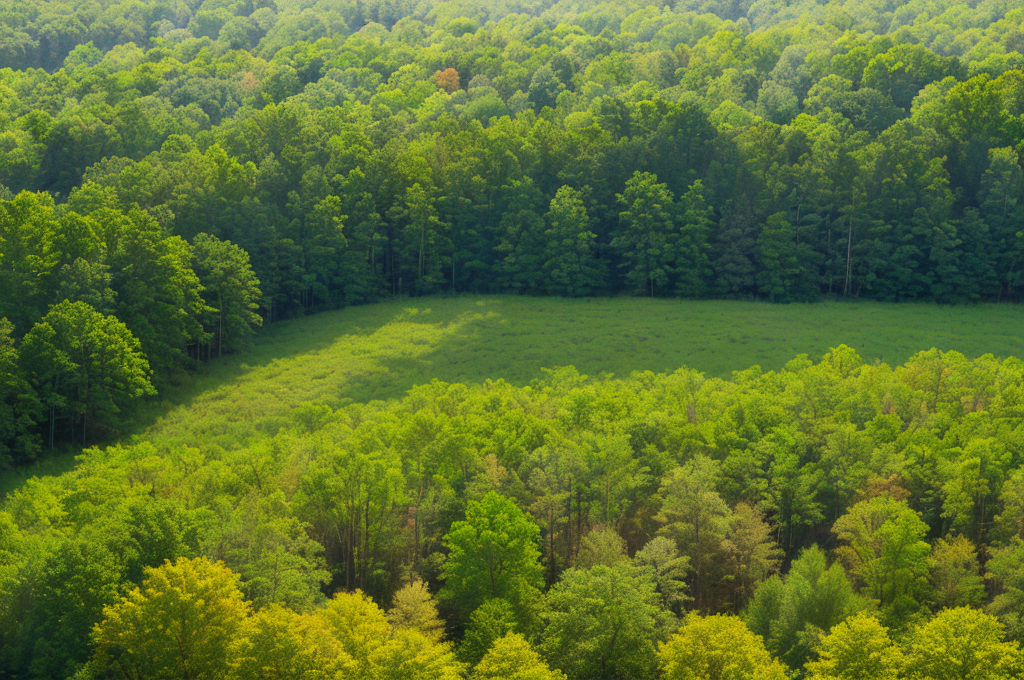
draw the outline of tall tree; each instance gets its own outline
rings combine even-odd
[[[832,531],[843,544],[836,552],[851,574],[862,586],[864,594],[878,602],[883,607],[884,621],[897,626],[905,624],[911,617],[920,614],[922,602],[927,593],[928,558],[931,547],[923,540],[929,529],[917,514],[904,503],[886,495],[880,495],[855,505],[833,525]]]
[[[39,438],[34,431],[37,417],[40,417],[40,404],[36,392],[29,384],[19,362],[19,354],[12,335],[15,327],[5,318],[0,318],[0,468],[10,462],[23,463],[33,459],[39,450]]]
[[[524,637],[516,633],[511,633],[497,640],[477,665],[472,675],[472,680],[566,680],[565,674],[557,670],[551,670],[542,658],[530,646]]]
[[[72,303],[65,301],[56,305],[25,336],[21,350],[21,361],[44,406],[49,412],[51,444],[55,436],[57,419],[67,419],[72,441],[88,442],[90,425],[95,431],[116,430],[122,422],[122,414],[139,398],[156,393],[150,381],[150,367],[138,341],[123,323],[113,316],[103,316],[83,302]]]
[[[109,669],[131,680],[142,680],[146,678],[175,677],[211,680],[229,675],[231,664],[230,652],[240,637],[249,609],[237,587],[238,577],[221,565],[206,560],[181,558],[174,563],[148,570],[141,586],[128,593],[120,602],[104,610],[104,619],[94,630],[97,670]]]
[[[546,218],[548,228],[545,233],[547,243],[543,268],[549,278],[547,292],[573,297],[590,295],[600,289],[603,281],[603,263],[597,259],[594,250],[595,235],[590,229],[591,223],[581,192],[564,185],[552,200]]]
[[[623,209],[619,214],[619,221],[622,231],[612,242],[612,247],[618,250],[624,261],[621,266],[626,270],[625,277],[627,283],[636,293],[654,296],[656,288],[663,287],[669,280],[673,240],[675,229],[675,206],[674,199],[666,184],[658,184],[656,175],[637,171],[626,184],[624,193],[616,196],[618,202]]]
[[[821,640],[817,659],[806,664],[807,680],[896,680],[901,677],[904,661],[900,650],[888,634],[888,630],[873,616],[862,613],[851,617],[833,627]]]
[[[657,518],[665,524],[659,531],[675,541],[682,555],[686,555],[693,570],[692,590],[698,607],[703,611],[713,607],[713,592],[720,572],[722,543],[727,534],[730,514],[728,506],[715,489],[720,474],[718,463],[701,454],[674,470],[663,480],[659,494],[663,500]]]
[[[441,600],[452,603],[465,617],[490,598],[503,598],[511,604],[521,624],[528,623],[532,617],[532,610],[543,582],[543,568],[540,563],[539,528],[513,501],[491,491],[481,501],[470,501],[467,505],[465,520],[454,522],[444,538],[444,545],[450,551],[442,572],[445,583],[440,593]]]
[[[762,639],[750,631],[738,617],[730,615],[717,615],[705,617],[692,613],[687,616],[679,630],[659,650],[660,663],[666,680],[739,680],[749,678],[762,678],[766,680],[782,680],[787,677],[784,666],[772,657],[765,648]]]
[[[655,641],[662,637],[667,616],[659,606],[653,582],[625,563],[613,567],[598,565],[589,570],[571,569],[564,572],[561,579],[548,593],[545,600],[543,643],[546,656],[553,666],[563,671],[572,680],[591,678],[602,680],[625,677],[641,679],[656,677]]]
[[[205,329],[210,339],[215,339],[219,358],[226,349],[229,353],[243,348],[247,339],[254,333],[254,327],[262,325],[262,319],[257,312],[261,296],[258,281],[249,262],[249,254],[238,246],[210,235],[202,233],[196,236],[193,245],[193,263],[203,289],[203,297],[207,307]]]

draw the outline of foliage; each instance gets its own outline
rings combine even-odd
[[[822,638],[817,652],[818,660],[806,663],[808,680],[895,680],[900,677],[904,663],[900,649],[894,645],[888,634],[888,629],[881,625],[876,617],[863,613],[859,613],[834,626],[828,634]]]
[[[97,666],[117,668],[129,678],[157,678],[190,677],[208,679],[224,677],[230,668],[228,654],[245,622],[249,609],[237,587],[238,576],[220,564],[214,564],[202,558],[194,560],[183,558],[148,571],[141,587],[132,591],[119,603],[104,609],[104,619],[94,630]]]
[[[542,583],[542,568],[539,561],[540,553],[537,547],[540,533],[536,524],[511,500],[491,491],[481,501],[470,501],[467,505],[465,521],[454,522],[444,538],[444,545],[449,551],[442,573],[445,583],[440,596],[445,601],[450,602],[467,616],[487,600],[497,598],[507,600],[516,612],[518,621],[525,624],[530,621],[531,611]]]
[[[615,566],[597,565],[588,570],[568,569],[546,596],[542,640],[546,658],[571,679],[595,678],[606,679],[621,677],[642,678],[655,678],[655,641],[661,637],[667,621],[666,613],[658,607],[653,583],[642,574],[636,574],[626,563]]]
[[[520,634],[510,633],[496,640],[488,652],[476,666],[471,677],[475,680],[565,680],[565,675],[559,671],[551,670]]]
[[[909,640],[907,654],[909,677],[916,679],[943,680],[957,678],[987,680],[1000,680],[1018,677],[1024,668],[1024,656],[1018,644],[1003,641],[1004,629],[993,617],[968,607],[943,610],[933,619],[919,628]]]
[[[658,651],[665,678],[669,680],[736,680],[754,677],[769,680],[781,680],[786,677],[785,668],[766,651],[762,639],[751,632],[738,617],[721,614],[705,617],[692,613],[685,618],[681,627]]]

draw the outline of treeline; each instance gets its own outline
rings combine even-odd
[[[59,207],[48,194],[23,193],[0,202],[0,467],[32,460],[42,447],[65,441],[83,446],[116,434],[130,422],[135,403],[202,359],[241,347],[262,319],[256,314],[260,292],[245,250],[206,234],[198,234],[191,245],[168,232],[151,214],[135,206],[123,211],[110,191],[91,192],[85,189]]]
[[[186,241],[203,232],[246,249],[262,287],[262,316],[271,319],[393,295],[459,291],[579,295],[614,293],[811,300],[832,294],[880,299],[957,301],[1021,299],[1024,206],[1022,9],[1007,0],[970,6],[946,2],[887,6],[797,4],[778,10],[764,5],[677,3],[673,10],[634,3],[424,3],[241,3],[199,7],[167,20],[177,27],[145,42],[83,43],[71,50],[58,71],[3,71],[1,77],[6,116],[0,136],[0,180],[14,190],[55,191],[59,201],[107,189],[125,213],[137,205]]]
[[[524,389],[499,381],[471,387],[437,382],[416,388],[400,401],[343,406],[303,405],[276,435],[254,433],[231,417],[204,431],[86,452],[75,472],[31,481],[8,498],[0,514],[0,672],[10,678],[180,677],[187,662],[197,677],[304,677],[303,673],[347,673],[360,678],[434,677],[615,678],[1020,678],[1024,590],[1024,365],[1018,359],[966,358],[956,353],[922,352],[900,367],[864,364],[850,348],[838,347],[816,363],[799,356],[779,372],[740,371],[728,382],[683,369],[667,376],[641,372],[622,380],[593,380],[567,367]]]

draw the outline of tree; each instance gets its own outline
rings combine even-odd
[[[760,268],[757,277],[758,288],[767,295],[770,301],[786,300],[795,280],[799,272],[795,250],[795,232],[783,213],[777,213],[770,216],[762,227],[758,239],[758,252]]]
[[[685,579],[690,570],[689,558],[680,554],[674,542],[663,536],[656,536],[634,555],[634,564],[637,569],[653,581],[660,597],[663,608],[680,615],[682,604],[693,599],[684,592],[687,587]]]
[[[39,449],[38,437],[34,431],[36,418],[39,416],[40,406],[35,390],[30,386],[19,364],[19,355],[12,336],[14,327],[6,318],[0,318],[0,469],[9,462],[24,463],[34,458]]]
[[[411,629],[394,630],[392,638],[375,650],[371,657],[371,670],[368,676],[380,680],[462,680],[465,676],[465,666],[457,661],[449,643],[436,643],[418,631]]]
[[[434,599],[427,589],[426,584],[422,581],[416,580],[395,593],[392,608],[387,614],[388,619],[394,629],[410,629],[417,630],[433,641],[440,642],[444,633],[444,623],[439,617]]]
[[[440,253],[450,251],[450,244],[445,233],[446,226],[440,221],[435,205],[435,198],[430,190],[417,183],[407,189],[404,201],[404,208],[393,214],[403,217],[407,221],[403,234],[404,245],[403,250],[407,262],[413,260],[411,269],[415,276],[413,292],[420,295],[438,291],[443,281],[442,260]]]
[[[444,585],[440,592],[441,599],[450,603],[466,616],[490,598],[506,599],[516,612],[517,620],[523,625],[531,618],[530,611],[539,594],[543,581],[543,568],[540,563],[539,528],[513,501],[494,492],[490,492],[481,500],[467,503],[466,520],[454,522],[442,542],[450,552],[442,570]]]
[[[250,266],[248,252],[228,241],[223,241],[202,232],[196,236],[193,245],[193,263],[203,289],[203,295],[207,308],[206,331],[212,338],[216,338],[218,357],[222,356],[225,349],[229,352],[244,348],[246,339],[254,333],[253,327],[262,325],[262,318],[256,313],[261,297],[259,282]]]
[[[778,569],[782,553],[773,539],[771,527],[766,523],[758,510],[744,503],[738,503],[729,519],[729,527],[726,538],[722,543],[722,550],[727,562],[724,570],[732,582],[733,592],[733,606],[738,611],[744,607],[754,592],[756,586]]]
[[[22,192],[11,200],[0,200],[0,317],[7,317],[14,326],[16,334],[24,334],[46,309],[56,283],[53,279],[61,255],[54,246],[54,234],[57,230],[54,201],[50,195]]]
[[[1024,674],[1024,656],[1018,644],[1004,641],[1005,632],[1002,625],[993,617],[970,607],[943,610],[927,623],[916,628],[908,638],[906,649],[908,676],[911,680],[1010,680]]]
[[[837,562],[828,567],[824,552],[814,546],[801,552],[784,578],[773,576],[758,587],[744,615],[747,626],[765,640],[768,649],[792,668],[799,668],[806,662],[820,637],[864,606],[856,595],[841,566]]]
[[[982,214],[991,231],[993,253],[1000,287],[999,296],[1011,293],[1024,277],[1024,239],[1019,238],[1020,226],[1024,221],[1024,179],[1024,173],[1018,161],[1016,151],[1010,148],[989,149],[989,165],[981,179],[981,189],[979,199]]]
[[[603,277],[603,266],[594,253],[594,243],[596,236],[590,229],[590,220],[580,192],[567,186],[562,186],[551,203],[546,218],[548,225],[545,235],[547,241],[543,268],[549,279],[547,292],[573,297],[590,295],[600,288]]]
[[[928,556],[931,548],[923,539],[929,528],[904,502],[894,500],[890,495],[882,495],[858,503],[834,523],[832,531],[843,544],[836,552],[849,572],[863,586],[863,592],[883,606],[883,621],[898,626],[920,611],[922,601],[927,594]]]
[[[739,617],[728,615],[716,615],[705,617],[692,613],[687,616],[679,630],[659,650],[658,655],[665,680],[745,680],[749,678],[768,680],[783,680],[787,677],[783,666],[768,653],[761,638],[750,631]]]
[[[928,562],[936,603],[941,608],[950,608],[960,606],[977,606],[984,596],[984,585],[974,545],[969,539],[961,535],[954,538],[938,539],[935,543]]]
[[[522,636],[516,633],[509,633],[495,641],[487,653],[476,666],[471,678],[475,680],[565,680],[566,676],[559,671],[551,669],[530,646]]]
[[[496,250],[505,255],[495,266],[508,281],[507,286],[512,290],[525,293],[537,293],[542,291],[544,286],[543,276],[545,223],[541,215],[543,196],[529,176],[520,181],[513,180],[509,186],[502,188],[507,207],[502,215],[499,230],[502,235]]]
[[[529,99],[534,102],[539,108],[550,107],[554,108],[559,94],[565,90],[565,86],[548,63],[536,70],[531,80],[528,91]]]
[[[444,70],[436,72],[434,78],[435,83],[449,94],[453,93],[460,88],[460,77],[458,72],[453,68],[448,68]]]
[[[587,569],[600,564],[611,567],[628,561],[625,543],[614,529],[602,526],[594,529],[582,539],[575,563],[576,568]]]
[[[1006,545],[994,550],[986,566],[987,570],[986,578],[993,582],[997,589],[997,593],[987,608],[988,613],[998,617],[1005,626],[1011,638],[1018,641],[1024,641],[1024,539],[1015,537]]]
[[[353,662],[326,625],[322,617],[315,614],[299,614],[278,605],[270,605],[245,621],[243,641],[238,649],[232,651],[232,663],[235,667],[230,677],[240,680],[298,680],[311,677],[342,677],[352,670]]]
[[[476,666],[496,641],[506,635],[515,632],[517,628],[516,615],[508,601],[500,598],[494,598],[486,601],[471,614],[464,638],[459,650],[460,658],[471,666]]]
[[[903,658],[900,650],[889,637],[887,628],[881,625],[876,617],[860,612],[833,627],[821,641],[817,651],[819,660],[807,662],[806,667],[808,680],[896,680],[902,676]]]
[[[619,222],[622,228],[619,236],[612,240],[612,247],[618,250],[624,261],[621,266],[627,270],[625,277],[628,285],[637,293],[653,296],[656,288],[668,283],[672,253],[670,240],[675,235],[675,205],[673,197],[666,184],[658,184],[656,175],[637,171],[626,184],[624,193],[615,196],[623,209],[619,214]]]
[[[607,680],[624,677],[642,679],[655,677],[655,641],[661,637],[667,614],[659,607],[653,582],[641,574],[637,574],[628,563],[613,567],[598,565],[589,570],[571,569],[564,572],[559,582],[552,587],[545,598],[543,644],[546,658],[572,680]]]
[[[88,218],[100,227],[115,303],[114,313],[139,341],[151,365],[162,370],[182,367],[188,364],[187,349],[204,338],[201,320],[205,306],[200,294],[202,286],[193,268],[191,249],[182,237],[169,235],[149,213],[136,207],[125,213],[111,207],[102,207],[89,214]]]
[[[675,259],[673,267],[676,277],[676,293],[686,298],[695,298],[705,296],[707,288],[707,283],[712,273],[708,255],[710,231],[712,224],[712,210],[707,204],[704,197],[704,187],[701,180],[695,180],[679,201],[679,231],[674,250]]]
[[[138,341],[123,323],[113,316],[104,316],[83,302],[72,303],[65,301],[52,307],[50,311],[24,338],[21,350],[21,360],[44,405],[49,411],[51,445],[57,418],[68,417],[73,441],[78,430],[78,441],[87,442],[89,425],[99,430],[116,428],[120,423],[118,415],[124,413],[136,399],[156,392],[150,382],[150,368]]]
[[[240,638],[249,610],[237,586],[239,578],[222,565],[203,559],[180,558],[159,567],[147,569],[142,586],[131,591],[118,603],[104,609],[104,620],[96,626],[93,635],[96,650],[94,662],[98,667],[116,669],[124,677],[134,680],[161,678],[192,678],[196,680],[223,678],[230,673],[232,650]]]
[[[665,524],[659,532],[675,541],[681,554],[687,557],[694,571],[692,590],[701,611],[711,608],[711,594],[721,566],[720,551],[728,530],[730,510],[715,489],[719,475],[719,467],[716,462],[702,455],[698,455],[683,465],[672,470],[662,482],[659,494],[663,500],[657,519]]]
[[[376,663],[376,652],[387,643],[392,631],[383,611],[361,591],[357,590],[353,593],[339,592],[317,613],[346,654],[353,660],[353,671],[356,676],[370,676]]]

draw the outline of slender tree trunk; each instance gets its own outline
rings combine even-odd
[[[218,357],[222,358],[223,334],[223,314],[224,316],[223,308],[222,295],[220,291],[218,291],[219,319],[218,344]]]
[[[855,207],[855,192],[851,192],[851,209],[849,221],[848,241],[847,246],[846,280],[844,287],[844,296],[848,296],[851,276],[851,264],[852,242],[852,230]]]

